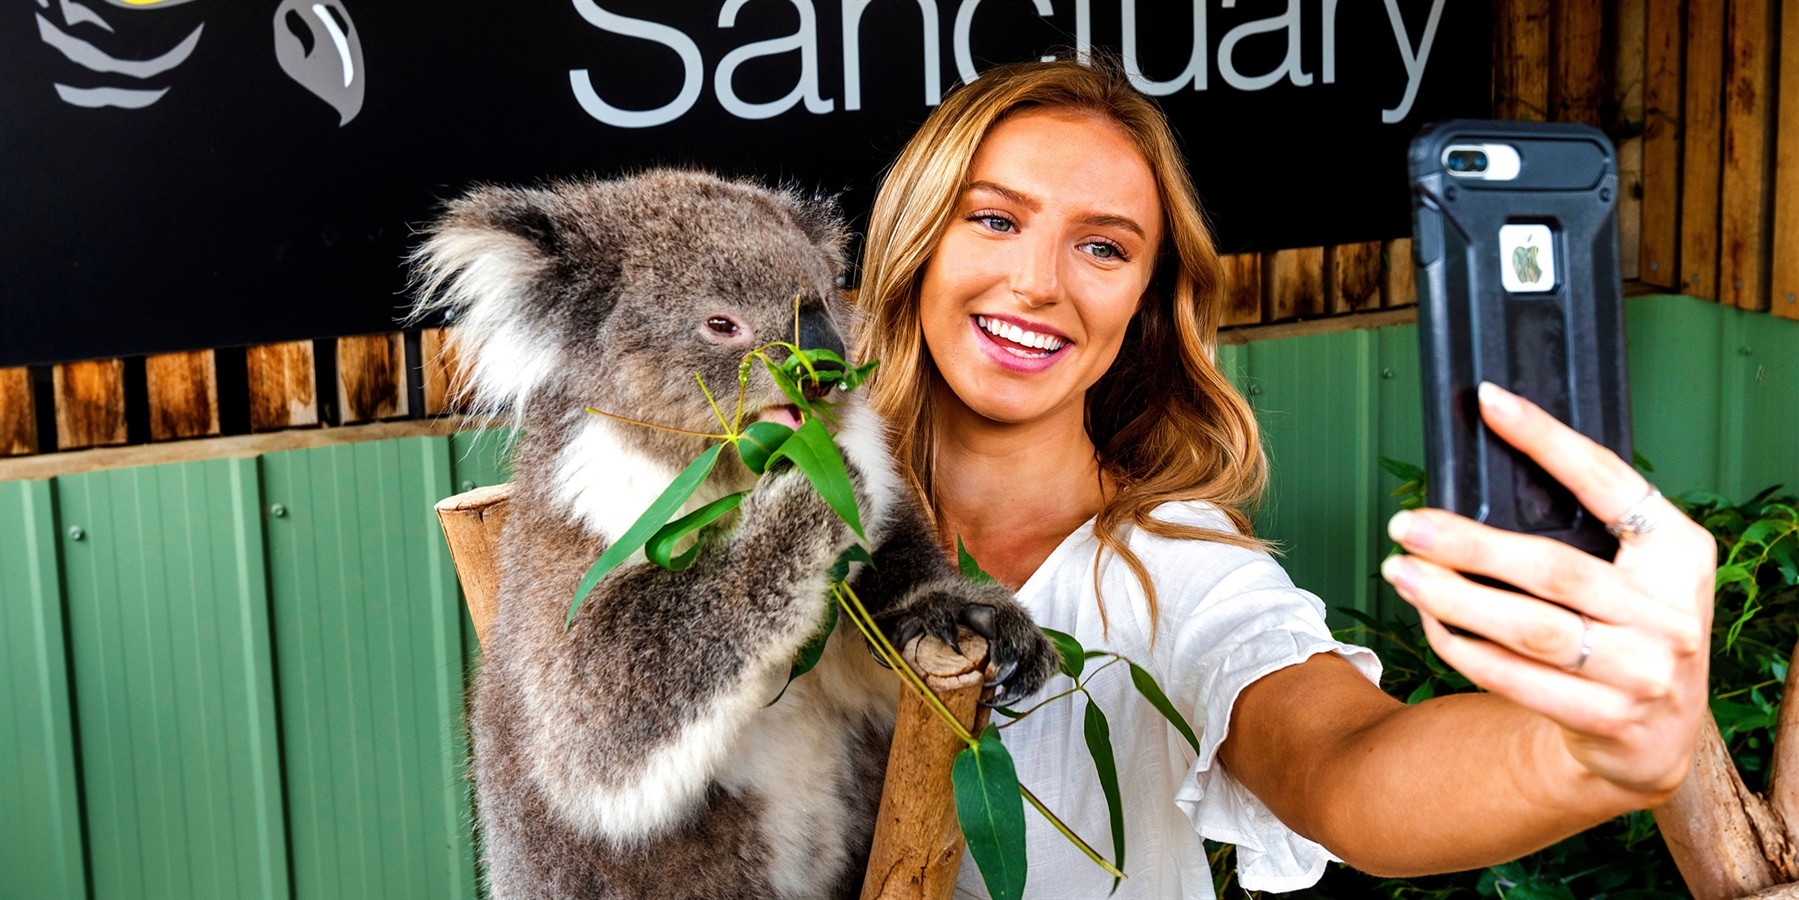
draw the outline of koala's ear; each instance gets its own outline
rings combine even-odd
[[[467,401],[474,412],[492,414],[508,411],[521,418],[529,397],[557,367],[561,351],[554,329],[561,316],[545,299],[545,279],[566,260],[570,241],[579,239],[558,218],[555,194],[544,191],[480,186],[450,203],[426,231],[426,238],[411,255],[415,300],[410,319],[416,322],[432,312],[448,311],[453,323],[453,352],[467,368]]]
[[[847,240],[847,235],[840,208],[835,197],[822,195],[805,196],[790,193],[792,215],[795,222],[815,246],[830,256],[837,269],[841,272]]]

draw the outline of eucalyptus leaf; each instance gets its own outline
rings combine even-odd
[[[962,578],[973,584],[986,584],[997,583],[996,579],[984,571],[972,556],[967,551],[959,535],[957,539],[958,568]]]
[[[768,460],[793,434],[793,429],[776,422],[756,421],[743,429],[736,444],[737,451],[748,468],[758,476],[764,474]]]
[[[672,556],[676,544],[683,538],[711,524],[740,505],[748,492],[737,492],[718,499],[689,514],[668,523],[658,530],[644,545],[645,558],[664,568],[673,571],[682,571],[690,566],[704,543],[703,537],[678,556]]]
[[[1405,701],[1410,706],[1435,697],[1436,693],[1434,682],[1427,680],[1414,689]]]
[[[1426,476],[1425,471],[1418,466],[1383,456],[1378,457],[1378,463],[1382,469],[1406,482],[1417,481],[1423,481]]]
[[[1122,872],[1125,864],[1125,839],[1123,811],[1116,765],[1107,720],[1099,706],[1089,698],[1085,711],[1083,728],[1085,740],[1094,763],[1107,804],[1115,857],[1114,866]],[[1114,893],[1122,880],[1115,877],[1113,888]]]
[[[1141,695],[1178,729],[1197,754],[1202,754],[1198,737],[1182,715],[1168,699],[1150,673],[1134,662],[1129,662],[1133,684]]]
[[[778,703],[794,680],[805,674],[815,667],[821,658],[830,637],[836,627],[840,613],[838,605],[834,602],[827,600],[823,619],[818,627],[796,653],[791,665],[789,677],[778,694],[766,706],[772,706]]]
[[[578,586],[565,621],[565,629],[572,623],[581,604],[597,583],[650,540],[687,501],[705,480],[715,465],[723,446],[719,444],[710,447],[684,469],[625,533],[609,545],[584,576]]]
[[[1041,632],[1055,645],[1060,657],[1059,667],[1062,673],[1077,680],[1084,668],[1085,652],[1078,640],[1071,635],[1052,629],[1039,627]]]
[[[833,582],[842,582],[846,580],[850,565],[855,562],[861,562],[873,568],[873,560],[867,549],[860,544],[856,544],[845,549],[839,556],[827,573],[828,579]]]
[[[1014,763],[991,723],[980,734],[975,746],[963,748],[957,755],[951,768],[958,822],[992,900],[1015,900],[1022,896],[1027,874],[1023,801]]]
[[[793,462],[826,501],[850,527],[859,539],[866,541],[848,471],[840,453],[820,419],[810,418],[767,459],[768,465],[784,458]]]
[[[808,410],[811,404],[806,398],[796,380],[792,375],[780,368],[772,367],[766,367],[773,380],[784,395],[802,410]]]

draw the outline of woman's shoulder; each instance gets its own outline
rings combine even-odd
[[[1163,535],[1135,527],[1128,543],[1144,564],[1163,599],[1164,612],[1177,617],[1194,612],[1197,606],[1229,596],[1262,591],[1297,591],[1287,573],[1267,550],[1223,540]],[[1192,527],[1228,535],[1242,534],[1216,505],[1200,500],[1167,501],[1152,510],[1152,517],[1164,523]]]

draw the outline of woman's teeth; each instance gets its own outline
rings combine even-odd
[[[979,327],[990,334],[1027,347],[1036,348],[1047,352],[1035,354],[1023,352],[1010,347],[1003,348],[1016,355],[1031,358],[1040,358],[1060,350],[1069,342],[1064,339],[1028,331],[1010,323],[977,315],[977,323]]]

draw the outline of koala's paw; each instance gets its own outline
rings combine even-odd
[[[855,538],[850,528],[797,468],[787,467],[763,476],[741,506],[743,529],[753,535],[752,543],[758,546],[785,548],[785,552],[813,552],[823,556],[822,568],[835,560],[838,553]]]
[[[900,603],[880,616],[880,623],[896,647],[903,647],[920,634],[930,634],[958,649],[956,638],[958,626],[966,627],[988,640],[993,693],[986,705],[1012,704],[1036,692],[1056,672],[1059,660],[1058,651],[1009,592],[996,584],[974,585],[955,577],[925,584],[913,589]]]

